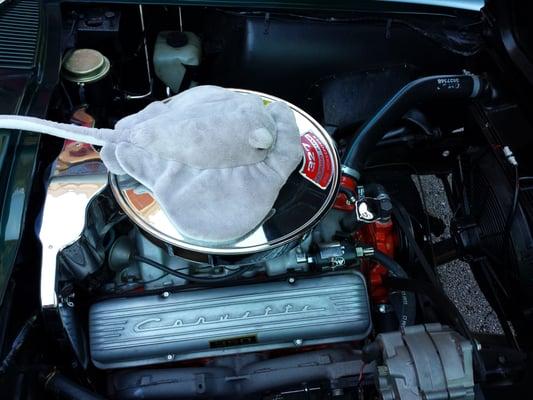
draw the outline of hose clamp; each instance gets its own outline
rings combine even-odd
[[[360,178],[360,173],[356,170],[352,168],[345,165],[342,165],[341,170],[342,173],[351,177],[355,179],[355,180],[359,180]]]

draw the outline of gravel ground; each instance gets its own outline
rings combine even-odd
[[[472,331],[477,333],[494,334],[502,334],[502,328],[494,312],[479,287],[473,275],[468,263],[459,260],[438,266],[437,272],[445,291],[458,308]],[[447,202],[442,182],[436,176],[421,176],[420,181],[422,188],[420,188],[418,179],[413,179],[419,189],[423,190],[427,208],[429,213],[444,220],[447,226],[446,232],[439,238],[434,238],[435,241],[449,237],[449,224],[451,216],[451,211]]]

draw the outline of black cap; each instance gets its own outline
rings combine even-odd
[[[182,32],[173,31],[168,33],[166,39],[166,43],[170,46],[175,48],[179,48],[184,46],[188,44],[188,38],[186,34]]]

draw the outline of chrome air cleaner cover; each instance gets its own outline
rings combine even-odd
[[[331,207],[335,199],[339,183],[339,159],[334,143],[328,134],[313,118],[297,107],[278,98],[264,94],[245,90],[232,89],[243,94],[253,93],[261,96],[266,104],[276,101],[282,101],[289,105],[294,113],[300,134],[305,156],[300,167],[294,171],[282,189],[271,212],[258,228],[246,236],[232,243],[199,243],[185,237],[176,230],[152,195],[144,188],[127,176],[110,176],[110,183],[115,199],[123,210],[136,225],[153,238],[181,249],[204,255],[233,256],[245,256],[257,253],[269,253],[275,249],[279,251],[297,241],[316,224]]]

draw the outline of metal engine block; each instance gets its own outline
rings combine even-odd
[[[324,275],[299,279],[293,282],[279,281],[238,286],[193,290],[172,293],[106,300],[95,304],[90,308],[89,325],[91,354],[94,364],[102,369],[127,367],[214,356],[360,340],[367,336],[371,328],[369,301],[363,276],[357,272]]]

